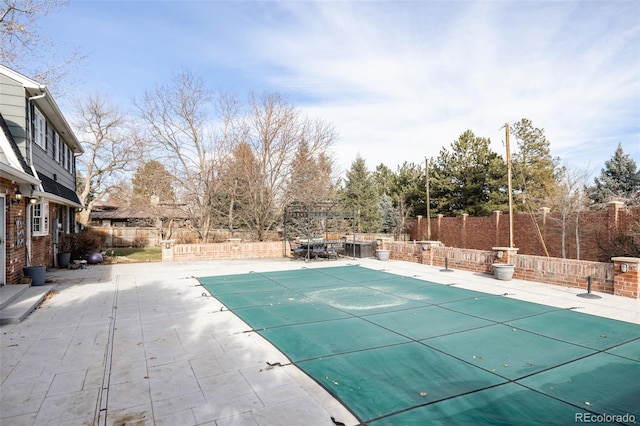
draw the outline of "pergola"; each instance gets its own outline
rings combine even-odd
[[[355,212],[350,210],[340,203],[326,201],[310,203],[293,202],[286,207],[284,211],[283,226],[283,238],[285,243],[284,254],[286,257],[286,242],[295,237],[305,237],[309,242],[314,238],[322,238],[329,241],[331,234],[350,232],[346,225],[348,222],[353,231],[354,244],[355,242]],[[307,245],[307,250],[310,250],[309,245]]]

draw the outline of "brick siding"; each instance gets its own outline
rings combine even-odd
[[[23,276],[23,268],[27,266],[27,227],[31,225],[27,223],[27,210],[29,206],[26,197],[16,204],[11,201],[14,195],[16,185],[9,180],[0,177],[0,192],[5,192],[7,197],[6,222],[6,240],[5,244],[6,256],[5,266],[6,270],[6,284],[18,284]],[[41,265],[49,267],[54,265],[52,234],[53,220],[56,216],[58,205],[54,203],[49,203],[49,235],[32,237],[31,242],[31,265]]]

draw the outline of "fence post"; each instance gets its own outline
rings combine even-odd
[[[161,241],[162,253],[162,261],[165,262],[170,262],[175,260],[174,251],[174,240],[163,240]]]

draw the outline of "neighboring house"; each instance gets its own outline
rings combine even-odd
[[[92,229],[98,230],[106,235],[106,247],[125,247],[145,245],[150,246],[159,246],[162,240],[174,238],[176,234],[183,235],[191,232],[189,225],[188,217],[184,211],[184,205],[178,204],[152,204],[146,209],[128,206],[121,206],[100,201],[96,201],[90,214],[89,225]]]
[[[57,243],[61,234],[75,232],[77,226],[75,218],[76,210],[83,207],[76,192],[75,177],[75,158],[84,151],[48,89],[34,80],[0,64],[0,201],[3,207],[0,211],[0,263],[4,266],[0,272],[0,284],[21,282],[24,266],[54,266],[58,248]]]

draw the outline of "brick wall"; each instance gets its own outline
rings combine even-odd
[[[431,240],[441,241],[445,246],[482,250],[486,250],[492,247],[509,245],[509,218],[507,213],[495,212],[491,217],[470,217],[466,215],[458,217],[446,217],[440,216],[431,219]],[[611,236],[619,230],[623,230],[640,223],[640,206],[626,207],[622,203],[612,202],[603,210],[581,212],[578,218],[579,222],[578,231],[580,242],[580,260],[604,261],[598,242]],[[558,213],[549,213],[548,208],[534,214],[515,214],[513,219],[514,225],[514,246],[519,248],[519,254],[558,257],[562,257],[562,220]],[[577,259],[577,252],[575,225],[575,216],[570,216],[565,227],[565,236],[566,258]],[[427,230],[427,222],[423,217],[422,220],[408,220],[408,228],[412,240],[426,240]]]
[[[5,266],[6,270],[6,284],[18,284],[23,276],[23,268],[27,266],[27,229],[30,225],[27,220],[28,199],[25,197],[17,203],[13,203],[16,188],[16,184],[9,180],[0,177],[0,191],[7,194],[6,198],[8,202],[6,210],[6,240],[5,244],[6,256]],[[31,265],[40,265],[50,267],[54,265],[54,260],[52,239],[53,225],[52,218],[56,217],[58,205],[53,203],[49,203],[49,235],[32,237],[31,242]]]
[[[556,258],[517,254],[509,254],[509,262],[515,265],[514,278],[518,279],[555,284],[576,288],[587,289],[587,277],[592,277],[592,290],[606,293],[614,294],[614,264],[610,263]],[[492,264],[497,262],[497,252],[505,248],[497,247],[493,250],[477,250],[448,247],[438,244],[393,242],[389,244],[391,250],[390,259],[410,261],[444,268],[447,262],[449,269],[460,269],[479,273],[492,274]],[[637,264],[635,264],[636,272],[631,271],[624,275],[630,284],[626,285],[623,292],[621,283],[616,284],[616,294],[637,298],[638,285],[637,281]]]
[[[247,259],[272,258],[283,257],[285,253],[289,252],[287,247],[286,252],[283,241],[256,242],[252,242],[231,241],[231,242],[203,244],[181,244],[171,245],[169,249],[163,248],[163,261],[211,260]]]

